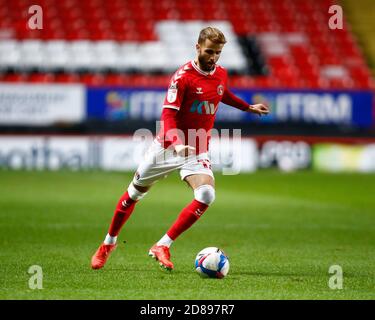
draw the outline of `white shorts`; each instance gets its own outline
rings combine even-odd
[[[133,178],[133,183],[136,185],[145,187],[150,186],[159,180],[167,177],[171,173],[179,168],[181,180],[184,180],[187,176],[195,174],[205,174],[215,178],[211,169],[211,164],[207,153],[203,153],[186,157],[177,156],[172,149],[166,149],[157,141],[155,140],[145,154],[145,159],[140,164]]]

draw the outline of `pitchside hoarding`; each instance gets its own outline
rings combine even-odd
[[[0,86],[0,125],[19,125],[42,126],[53,125],[57,123],[82,123],[86,118],[86,90],[84,86],[80,85],[48,85],[42,84],[38,85],[34,84],[8,84],[2,83]]]
[[[0,168],[14,170],[54,170],[67,169],[72,170],[93,169],[98,167],[100,163],[100,157],[98,144],[96,139],[89,139],[85,137],[44,136],[24,136],[0,136]]]
[[[375,172],[375,143],[366,145],[331,144],[324,143],[326,144],[316,144],[314,147],[313,168],[320,171],[335,172]]]
[[[339,138],[335,139],[329,138],[295,137],[273,137],[260,136],[252,138],[237,138],[230,140],[223,138],[211,138],[210,155],[212,167],[214,171],[227,175],[252,172],[258,169],[275,167],[285,172],[309,169],[320,171],[338,172],[342,171],[365,172],[375,172],[375,139],[360,140]],[[0,137],[0,169],[11,170],[58,170],[63,169],[74,170],[86,170],[95,169],[117,171],[134,171],[142,160],[148,147],[153,140],[142,140],[129,136],[11,136],[5,135]]]
[[[107,121],[129,121],[133,120],[154,121],[159,120],[166,90],[159,89],[86,87],[78,85],[10,84],[0,84],[0,125],[15,125],[46,126],[61,123],[81,123],[88,119],[97,119]],[[309,124],[326,125],[330,124],[349,127],[371,127],[373,123],[373,93],[369,91],[296,91],[274,90],[255,90],[234,90],[234,93],[250,103],[265,102],[270,106],[271,112],[267,117],[259,117],[253,114],[242,112],[221,103],[216,120],[245,123],[252,122]]]
[[[21,136],[0,136],[0,169],[15,170],[58,170],[62,169],[77,170],[97,169],[119,171],[134,171],[143,159],[145,152],[152,142],[152,139],[141,141],[131,136]],[[211,138],[211,162],[213,170],[221,172],[228,175],[254,171],[257,167],[257,147],[255,141],[251,139],[227,139]]]
[[[253,114],[242,112],[234,108],[221,104],[218,110],[217,121],[246,122],[289,123],[326,125],[332,124],[337,125],[359,127],[371,127],[373,123],[373,93],[369,91],[315,91],[257,90],[233,90],[235,94],[250,103],[265,102],[270,106],[271,112],[267,117],[260,118]],[[92,119],[113,120],[137,120],[154,121],[159,119],[166,91],[158,89],[133,89],[111,88],[88,88],[87,95],[87,116]]]

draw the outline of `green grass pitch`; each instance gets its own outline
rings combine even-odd
[[[147,255],[149,247],[164,234],[181,210],[192,198],[192,192],[175,174],[158,183],[139,204],[119,236],[119,246],[102,270],[90,270],[90,258],[106,234],[116,202],[129,183],[133,174],[96,172],[18,172],[0,171],[0,229],[1,257],[0,272],[1,286],[0,299],[181,299],[375,299],[375,175],[314,173],[310,171],[284,174],[269,169],[252,174],[231,176],[216,175],[216,201],[194,226],[179,237],[170,250],[176,270],[169,273],[160,269],[157,263]],[[223,279],[201,279],[194,269],[194,258],[198,251],[209,246],[219,246],[229,255],[231,266],[228,276]],[[337,264],[343,269],[343,289],[329,289],[329,267]],[[28,268],[38,264],[43,270],[43,289],[30,289]]]

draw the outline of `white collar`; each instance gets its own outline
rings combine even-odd
[[[195,70],[200,73],[206,76],[210,75],[214,75],[213,74],[216,70],[216,63],[214,69],[212,71],[208,72],[201,70],[195,62],[196,61],[192,60],[191,63]]]

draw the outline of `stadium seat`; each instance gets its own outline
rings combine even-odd
[[[56,79],[31,75],[30,80],[39,79],[43,81],[64,81],[64,76],[57,75],[63,70],[67,74],[74,72],[92,72],[92,76],[78,77],[86,83],[99,83],[107,80],[115,84],[123,83],[118,74],[135,72],[148,74],[146,78],[136,78],[144,85],[152,77],[150,73],[161,72],[169,74],[185,62],[194,57],[194,48],[198,33],[203,26],[214,25],[221,29],[229,40],[221,58],[221,62],[233,75],[249,71],[249,57],[244,52],[239,38],[253,36],[259,43],[260,51],[269,67],[270,74],[251,81],[245,78],[235,78],[233,83],[271,87],[289,83],[293,87],[303,86],[310,87],[324,86],[370,88],[374,82],[363,55],[346,21],[344,30],[332,32],[327,28],[327,7],[334,2],[330,0],[308,1],[275,0],[265,1],[258,0],[248,1],[239,0],[207,1],[189,0],[182,1],[164,0],[156,1],[106,0],[63,0],[59,1],[43,0],[43,30],[30,30],[26,24],[28,0],[1,1],[0,10],[0,68],[3,72],[3,79],[23,80],[24,76],[16,76],[13,71],[47,73],[56,72]],[[297,80],[287,75],[286,67],[302,78]],[[103,80],[96,72],[114,72]],[[77,77],[66,76],[65,81],[76,81]],[[156,76],[154,83],[160,80]]]
[[[31,73],[28,78],[27,80],[28,82],[41,83],[48,83],[53,82],[55,77],[54,74],[50,73]]]
[[[80,82],[80,78],[78,74],[74,73],[56,73],[54,81],[57,83],[78,83]]]
[[[23,73],[8,73],[3,75],[1,81],[6,82],[26,82],[27,80],[27,75]]]
[[[105,78],[102,74],[90,73],[86,73],[81,75],[80,80],[83,83],[90,86],[96,86],[101,85],[105,83]]]

